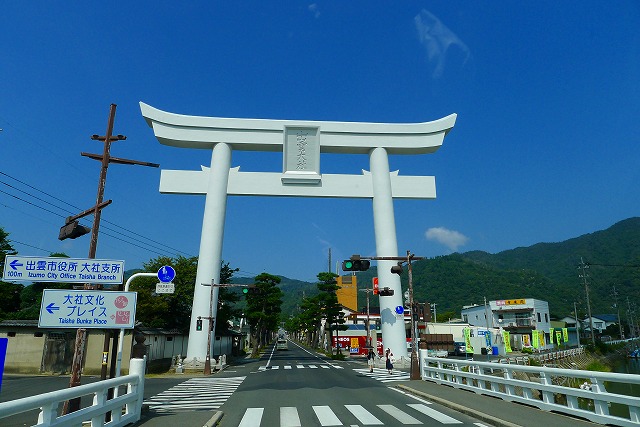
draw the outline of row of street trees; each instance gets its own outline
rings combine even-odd
[[[342,306],[338,302],[337,293],[338,287],[336,279],[339,275],[329,272],[318,273],[318,283],[317,285],[319,293],[315,296],[304,298],[299,307],[299,312],[285,321],[285,329],[291,334],[298,339],[305,342],[309,346],[315,348],[319,348],[323,346],[322,326],[324,320],[324,328],[328,333],[328,346],[332,344],[334,334],[341,330],[346,330],[345,321],[342,310]]]

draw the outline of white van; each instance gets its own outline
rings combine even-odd
[[[276,350],[288,350],[288,344],[286,339],[284,338],[278,338],[276,345]]]

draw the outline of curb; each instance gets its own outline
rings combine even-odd
[[[224,415],[225,414],[221,411],[217,411],[204,425],[203,427],[213,427],[217,425]]]
[[[511,422],[503,420],[468,407],[458,404],[424,392],[419,391],[404,385],[396,385],[395,387],[424,398],[454,410],[479,419],[479,420],[487,422],[499,427],[522,427],[518,424],[515,424]]]

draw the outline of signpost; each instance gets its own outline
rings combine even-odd
[[[124,261],[115,260],[85,259],[54,257],[20,256],[6,255],[2,281],[9,281],[57,282],[68,283],[119,284],[123,282],[124,268]]]
[[[157,275],[160,282],[165,283],[171,283],[176,276],[176,273],[174,268],[170,266],[162,266],[158,271]]]
[[[39,328],[90,328],[111,329],[115,328],[128,329],[133,329],[135,324],[136,297],[137,293],[131,292],[53,289],[45,289],[43,293],[38,324]]]
[[[175,269],[170,266],[163,266],[157,271],[157,276],[160,281],[161,282],[156,284],[156,294],[171,294],[175,292],[175,286],[172,282],[176,275]]]

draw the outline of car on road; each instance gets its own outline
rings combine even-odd
[[[278,339],[276,343],[276,350],[288,350],[288,343],[286,339],[284,338],[278,338]]]
[[[454,342],[454,349],[453,354],[459,356],[464,356],[466,353],[466,346],[464,342]]]

